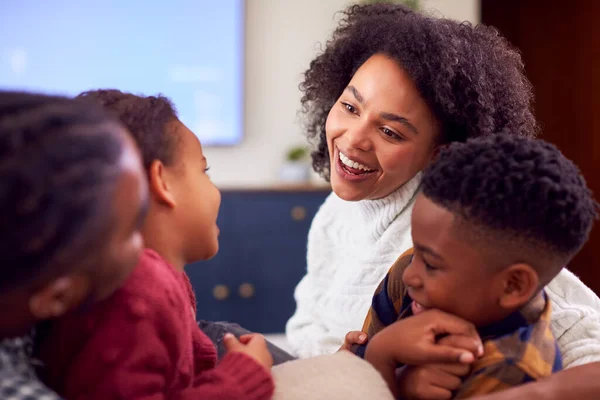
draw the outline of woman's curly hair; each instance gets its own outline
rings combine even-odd
[[[535,137],[537,128],[532,109],[533,94],[531,85],[525,76],[523,63],[518,52],[492,27],[429,17],[398,4],[352,5],[344,11],[339,25],[326,45],[324,51],[311,62],[299,89],[304,93],[301,100],[308,138],[317,146],[312,154],[313,168],[325,178],[329,179],[330,169],[325,129],[326,120],[329,112],[359,67],[374,54],[382,53],[398,61],[414,80],[420,93],[441,123],[442,131],[441,142],[464,141],[471,137],[506,132]]]

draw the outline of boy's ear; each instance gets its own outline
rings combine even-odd
[[[153,197],[160,203],[172,208],[175,206],[175,200],[169,180],[169,177],[164,165],[160,160],[153,160],[148,170],[149,184],[149,190]]]
[[[528,303],[533,297],[539,289],[539,278],[537,273],[534,268],[527,264],[522,263],[512,265],[502,272],[503,285],[503,292],[500,297],[500,306],[505,309],[517,309]]]
[[[54,280],[47,284],[31,296],[29,303],[30,313],[38,320],[44,320],[59,317],[81,305],[89,296],[91,288],[90,283],[88,278],[81,275],[75,276],[64,276]]]

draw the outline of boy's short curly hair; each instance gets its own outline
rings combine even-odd
[[[458,215],[469,224],[492,233],[492,242],[501,247],[498,235],[511,241],[537,255],[551,253],[562,266],[580,250],[587,240],[597,213],[598,205],[577,166],[563,155],[554,145],[541,140],[513,135],[493,135],[470,139],[465,143],[455,143],[442,150],[436,160],[423,172],[422,193],[433,202]]]
[[[174,154],[179,138],[167,129],[167,123],[177,120],[177,112],[171,101],[162,95],[150,96],[144,96],[127,93],[114,89],[98,89],[84,92],[77,96],[78,99],[91,101],[99,104],[119,119],[131,133],[141,151],[144,166],[148,170],[153,160],[159,160],[166,165],[171,165],[174,161]]]
[[[534,136],[537,130],[536,123],[532,110],[532,88],[525,75],[521,57],[495,29],[481,25],[473,26],[469,23],[429,17],[398,4],[352,5],[343,12],[341,22],[326,45],[324,51],[312,61],[300,86],[303,95],[301,112],[306,116],[308,140],[316,142],[316,149],[312,154],[313,168],[325,178],[329,178],[330,168],[325,129],[327,115],[359,67],[374,54],[382,53],[398,61],[415,82],[420,93],[441,123],[443,142],[463,141],[470,137],[506,132]]]

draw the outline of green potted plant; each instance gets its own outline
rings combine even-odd
[[[309,151],[307,147],[303,146],[293,146],[286,152],[285,159],[280,169],[280,179],[285,182],[292,182],[296,183],[303,182],[307,182],[309,179],[310,166],[308,160]]]
[[[410,8],[414,10],[418,10],[420,6],[420,1],[418,0],[362,0],[361,2],[366,4],[373,3],[398,3],[403,4]]]

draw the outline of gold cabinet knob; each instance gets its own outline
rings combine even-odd
[[[214,297],[218,300],[221,301],[227,299],[229,296],[229,288],[225,285],[219,284],[214,287],[212,292]]]
[[[293,220],[297,221],[301,221],[305,219],[307,213],[305,207],[300,206],[296,206],[292,208],[291,212],[291,216]]]
[[[238,291],[240,297],[248,299],[249,298],[253,297],[255,293],[255,288],[252,284],[248,283],[243,283],[239,286]]]

